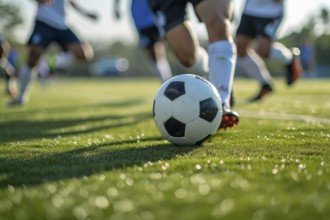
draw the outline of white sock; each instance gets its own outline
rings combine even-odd
[[[164,82],[172,77],[172,73],[170,65],[167,59],[165,57],[163,58],[159,58],[156,62],[152,62],[152,64],[155,68],[155,71],[162,81],[163,82]]]
[[[270,57],[268,58],[272,59],[277,60],[283,64],[284,65],[288,65],[291,61],[292,63],[293,56],[292,52],[286,47],[282,44],[278,42],[274,42],[272,45],[270,53]]]
[[[32,69],[26,65],[21,69],[19,76],[20,80],[20,83],[19,94],[18,99],[19,99],[23,101],[27,101],[28,97],[27,92],[29,91],[27,91],[31,83],[32,75]]]
[[[72,63],[74,59],[74,55],[70,52],[62,52],[58,54],[56,58],[56,68],[63,69],[67,69],[71,63]]]
[[[48,75],[50,70],[49,71],[49,66],[47,60],[44,58],[42,58],[39,63],[38,67],[38,71],[41,77],[46,77]]]
[[[236,61],[236,48],[235,44],[231,43],[228,41],[218,41],[210,44],[208,49],[209,53],[209,77],[210,81],[217,89],[224,105],[230,106],[230,96],[232,89],[233,80]]]
[[[259,83],[263,85],[266,84],[271,84],[272,78],[267,68],[263,59],[257,54],[253,51],[249,51],[246,56],[237,58],[237,65],[239,69],[243,71],[247,75],[256,79]]]
[[[209,70],[209,66],[208,62],[209,58],[208,59],[208,54],[204,48],[200,46],[197,48],[196,55],[196,62],[190,67],[186,68],[189,72],[199,74],[204,76],[208,74]]]

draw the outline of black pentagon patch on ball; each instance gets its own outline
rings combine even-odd
[[[216,116],[218,111],[218,109],[216,104],[212,98],[208,98],[200,102],[200,115],[199,117],[209,122],[212,122]]]
[[[178,81],[172,81],[167,87],[164,92],[164,95],[172,101],[181,96],[185,94],[185,89],[184,82]]]
[[[164,124],[165,127],[167,131],[171,136],[176,137],[184,137],[185,131],[185,124],[179,121],[173,117],[169,118]]]

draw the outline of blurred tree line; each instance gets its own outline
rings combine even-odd
[[[329,60],[330,54],[330,13],[328,8],[322,8],[310,17],[306,23],[302,24],[301,29],[294,32],[279,40],[281,42],[290,47],[296,47],[303,43],[304,39],[309,39],[312,43],[316,51],[317,65],[327,66],[330,68]],[[95,48],[96,48],[95,59],[98,59],[105,56],[110,57],[123,57],[129,60],[130,63],[129,74],[142,75],[151,75],[150,71],[147,67],[149,66],[145,55],[143,55],[143,51],[134,44],[125,44],[122,42],[109,42],[100,46],[100,42],[94,42]],[[19,6],[12,3],[6,0],[0,0],[0,34],[5,35],[11,44],[16,46],[20,51],[22,55],[20,60],[24,60],[24,56],[26,48],[22,45],[18,45],[14,38],[13,31],[23,23],[21,12]],[[184,71],[170,50],[168,56],[170,62],[173,69],[174,74],[182,73]],[[75,72],[82,72],[88,69],[85,64],[80,64]],[[202,45],[206,45],[206,43],[201,41]],[[281,70],[276,71],[275,67],[275,73],[277,73]],[[52,47],[51,51],[54,51],[54,47]]]
[[[306,39],[310,40],[313,44],[315,48],[317,57],[317,63],[324,65],[329,65],[330,47],[330,13],[328,8],[323,8],[314,15],[310,17],[306,23],[302,25],[301,31],[291,33],[291,34],[279,40],[288,46],[297,46],[303,43]]]

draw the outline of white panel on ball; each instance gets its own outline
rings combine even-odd
[[[190,97],[190,96],[185,95],[175,99],[172,103],[172,114],[174,118],[178,119],[182,122],[184,123],[188,123],[194,120],[199,117],[199,102]]]

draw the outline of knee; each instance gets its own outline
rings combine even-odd
[[[218,40],[222,40],[227,39],[231,36],[230,29],[230,23],[231,23],[229,19],[224,17],[217,16],[208,22],[207,27],[209,30],[210,38],[217,38]]]
[[[70,47],[70,49],[73,53],[75,55],[76,59],[84,61],[93,59],[94,55],[94,52],[92,48],[89,44],[82,44],[84,45],[74,46]]]
[[[267,59],[269,56],[270,52],[269,48],[262,47],[258,47],[257,50],[258,55],[265,59]]]
[[[181,51],[181,52],[176,53],[176,55],[182,65],[186,67],[190,67],[193,66],[196,61],[196,58],[194,53],[186,53]]]

